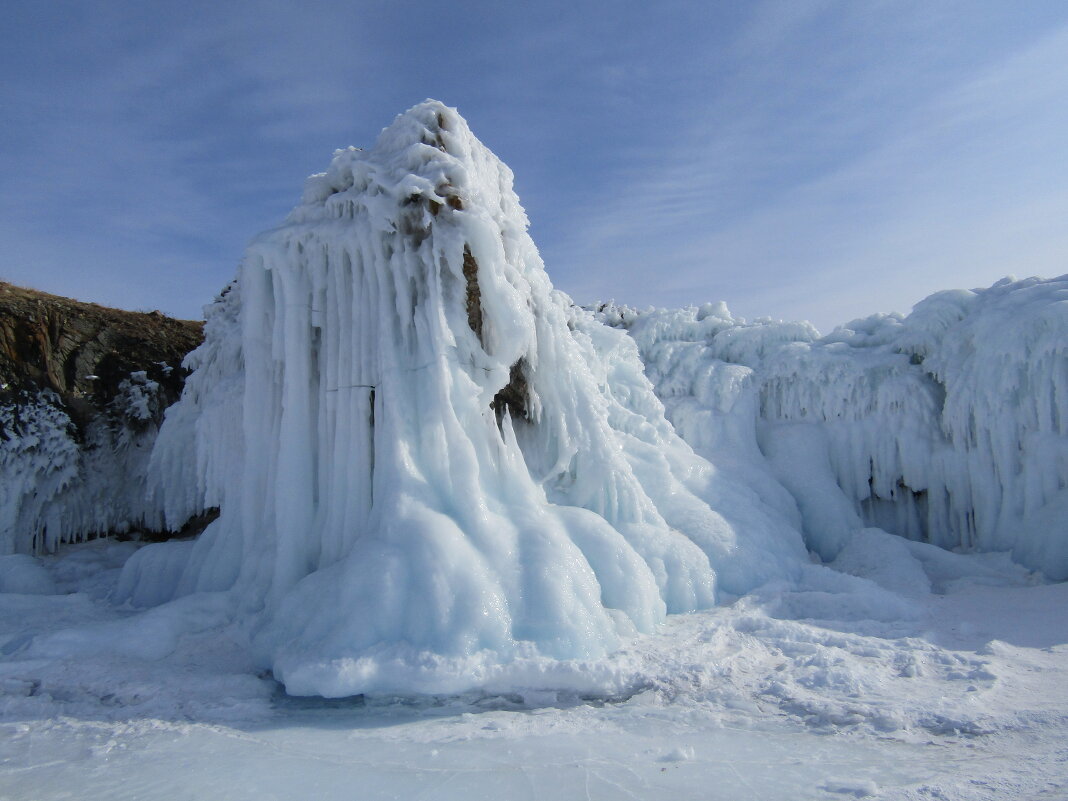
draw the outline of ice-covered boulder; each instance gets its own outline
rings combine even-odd
[[[291,693],[336,696],[369,691],[450,692],[503,681],[509,686],[566,684],[555,664],[600,658],[636,632],[648,632],[667,614],[710,606],[718,584],[733,593],[794,574],[806,557],[792,507],[777,496],[768,504],[754,486],[700,459],[666,420],[631,339],[593,319],[552,288],[527,228],[508,169],[475,138],[455,110],[429,100],[398,117],[370,150],[338,150],[327,172],[309,179],[302,200],[286,221],[252,242],[233,284],[208,315],[205,344],[187,362],[194,367],[182,400],[169,411],[152,459],[154,488],[175,520],[207,505],[221,505],[221,515],[191,548],[145,548],[128,564],[121,584],[131,599],[161,600],[159,592],[229,591],[239,598],[260,656]]]

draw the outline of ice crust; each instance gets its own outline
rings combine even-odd
[[[920,302],[909,316],[876,315],[847,324],[822,337],[808,324],[734,318],[724,304],[642,312],[609,304],[597,307],[600,320],[628,330],[637,343],[648,372],[675,428],[701,454],[723,467],[771,474],[790,491],[801,513],[807,545],[826,560],[833,560],[863,526],[872,526],[950,549],[1012,552],[1016,560],[1057,580],[1068,579],[1068,275],[1053,279],[1002,280],[987,289],[942,291]]]
[[[806,566],[799,581],[773,582],[736,602],[693,614],[670,616],[655,634],[635,638],[606,658],[592,662],[557,662],[528,679],[550,687],[569,670],[571,685],[620,691],[594,699],[584,692],[525,689],[520,683],[445,697],[379,696],[336,700],[285,698],[268,675],[251,662],[240,630],[233,625],[230,593],[195,594],[139,614],[108,600],[119,570],[136,545],[103,540],[63,548],[57,556],[15,560],[49,577],[61,594],[49,596],[0,591],[0,785],[10,798],[67,799],[76,785],[78,799],[172,799],[177,782],[190,797],[281,798],[351,798],[356,785],[362,798],[695,798],[826,799],[828,787],[861,787],[863,779],[878,780],[880,798],[973,799],[1062,797],[1068,699],[1065,695],[1068,584],[1037,584],[1003,554],[960,555],[873,529],[843,566],[866,574],[882,586],[817,565]],[[904,550],[914,554],[936,595],[919,592],[919,575],[902,571]]]
[[[308,179],[302,202],[282,225],[261,235],[249,248],[235,282],[209,312],[204,345],[188,359],[193,370],[181,402],[169,409],[152,460],[152,486],[172,525],[200,508],[219,505],[223,513],[193,546],[146,546],[129,561],[120,584],[127,599],[143,604],[203,591],[232,591],[251,626],[256,653],[291,693],[337,696],[376,691],[456,692],[486,684],[553,685],[556,660],[598,660],[636,632],[650,632],[666,615],[711,607],[718,583],[731,594],[796,575],[807,556],[787,503],[765,504],[756,489],[698,457],[667,422],[630,337],[594,320],[551,287],[513,190],[511,172],[476,139],[456,111],[429,100],[397,118],[371,150],[338,150],[327,172]]]

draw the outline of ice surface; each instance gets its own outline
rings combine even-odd
[[[48,572],[43,569],[33,557],[24,554],[0,555],[0,593],[35,594],[47,595],[56,593],[56,586]]]
[[[667,422],[630,337],[593,319],[551,288],[512,186],[511,172],[474,137],[456,111],[429,100],[397,118],[371,150],[338,150],[327,172],[308,179],[303,201],[282,225],[261,235],[249,248],[236,280],[212,310],[182,401],[169,409],[152,460],[150,487],[170,522],[216,504],[223,512],[195,544],[150,546],[129,562],[121,584],[122,597],[141,605],[198,592],[232,590],[253,630],[257,656],[292,693],[340,696],[369,691],[458,692],[474,687],[591,687],[615,681],[586,666],[675,613],[707,608],[715,602],[716,584],[736,595],[766,582],[794,577],[807,559],[788,496],[749,476],[734,476],[696,455]]]
[[[371,696],[334,700],[290,698],[248,660],[247,646],[222,593],[196,594],[140,614],[106,600],[134,546],[97,540],[33,562],[65,594],[40,596],[0,593],[0,797],[50,799],[271,798],[363,798],[697,798],[762,801],[854,797],[972,801],[1065,796],[1064,738],[1068,730],[1068,622],[1060,612],[1068,601],[1068,584],[1036,584],[1003,555],[961,555],[887,534],[870,534],[909,551],[938,594],[916,592],[907,597],[819,565],[807,566],[801,578],[703,612],[672,616],[653,634],[634,637],[619,651],[587,667],[622,677],[617,694],[606,698],[564,690],[485,692],[426,697]]]

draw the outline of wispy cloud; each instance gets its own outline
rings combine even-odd
[[[1021,9],[995,2],[770,0],[748,3],[617,3],[610,9],[559,1],[533,4],[368,2],[144,3],[13,1],[0,36],[0,104],[6,114],[0,137],[0,276],[90,298],[193,315],[230,276],[247,240],[287,212],[308,173],[322,169],[334,147],[369,143],[397,112],[430,95],[459,106],[478,134],[512,166],[553,281],[582,301],[611,296],[632,303],[676,304],[722,298],[746,316],[811,317],[822,326],[870,311],[904,307],[937,287],[986,283],[1006,272],[1060,272],[1067,187],[1064,145],[1068,7],[1038,0]]]
[[[674,304],[724,298],[749,314],[814,317],[822,328],[869,311],[902,309],[935,289],[988,282],[1008,272],[1063,272],[1064,218],[1068,210],[1066,152],[1060,134],[1068,123],[1068,106],[1059,100],[1068,81],[1068,28],[1061,28],[989,62],[941,69],[936,80],[928,78],[938,51],[923,53],[924,41],[899,54],[898,72],[914,84],[895,94],[880,70],[842,75],[835,84],[807,96],[813,107],[777,120],[784,98],[747,83],[735,88],[752,99],[742,108],[734,95],[696,110],[700,118],[656,156],[637,157],[617,175],[610,202],[593,207],[556,248],[584,266],[565,287],[583,297],[615,295],[629,301]],[[803,16],[778,29],[779,40],[797,37],[813,17]],[[864,19],[837,21],[840,35],[853,39]],[[786,86],[822,78],[818,70],[786,80]],[[879,91],[887,92],[887,104],[875,103]],[[648,284],[650,269],[656,272],[655,287]]]
[[[20,113],[0,139],[0,213],[5,256],[0,272],[7,278],[110,303],[140,296],[140,303],[191,316],[227,281],[246,241],[269,220],[278,218],[299,194],[301,180],[311,169],[292,153],[293,142],[319,141],[316,166],[339,144],[337,106],[346,101],[362,62],[375,54],[294,6],[278,5],[271,14],[254,14],[234,4],[185,10],[163,6],[138,9],[100,3],[83,19],[56,14],[37,61],[22,64],[3,90],[3,105]]]

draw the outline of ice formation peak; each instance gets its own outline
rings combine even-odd
[[[665,614],[712,605],[716,578],[733,593],[795,569],[804,556],[799,534],[783,517],[693,453],[667,423],[630,338],[596,321],[552,289],[512,187],[512,174],[471,132],[456,110],[429,100],[400,115],[369,150],[337,150],[327,172],[308,179],[302,202],[282,225],[259,236],[248,249],[236,281],[212,309],[185,396],[168,417],[152,462],[175,519],[202,505],[220,505],[222,515],[193,546],[145,547],[128,565],[122,586],[134,602],[149,603],[195,591],[230,590],[255,622],[258,653],[291,692],[340,695],[371,690],[448,691],[492,683],[501,672],[533,671],[533,684],[556,683],[545,665],[603,656],[630,633],[650,630]]]

